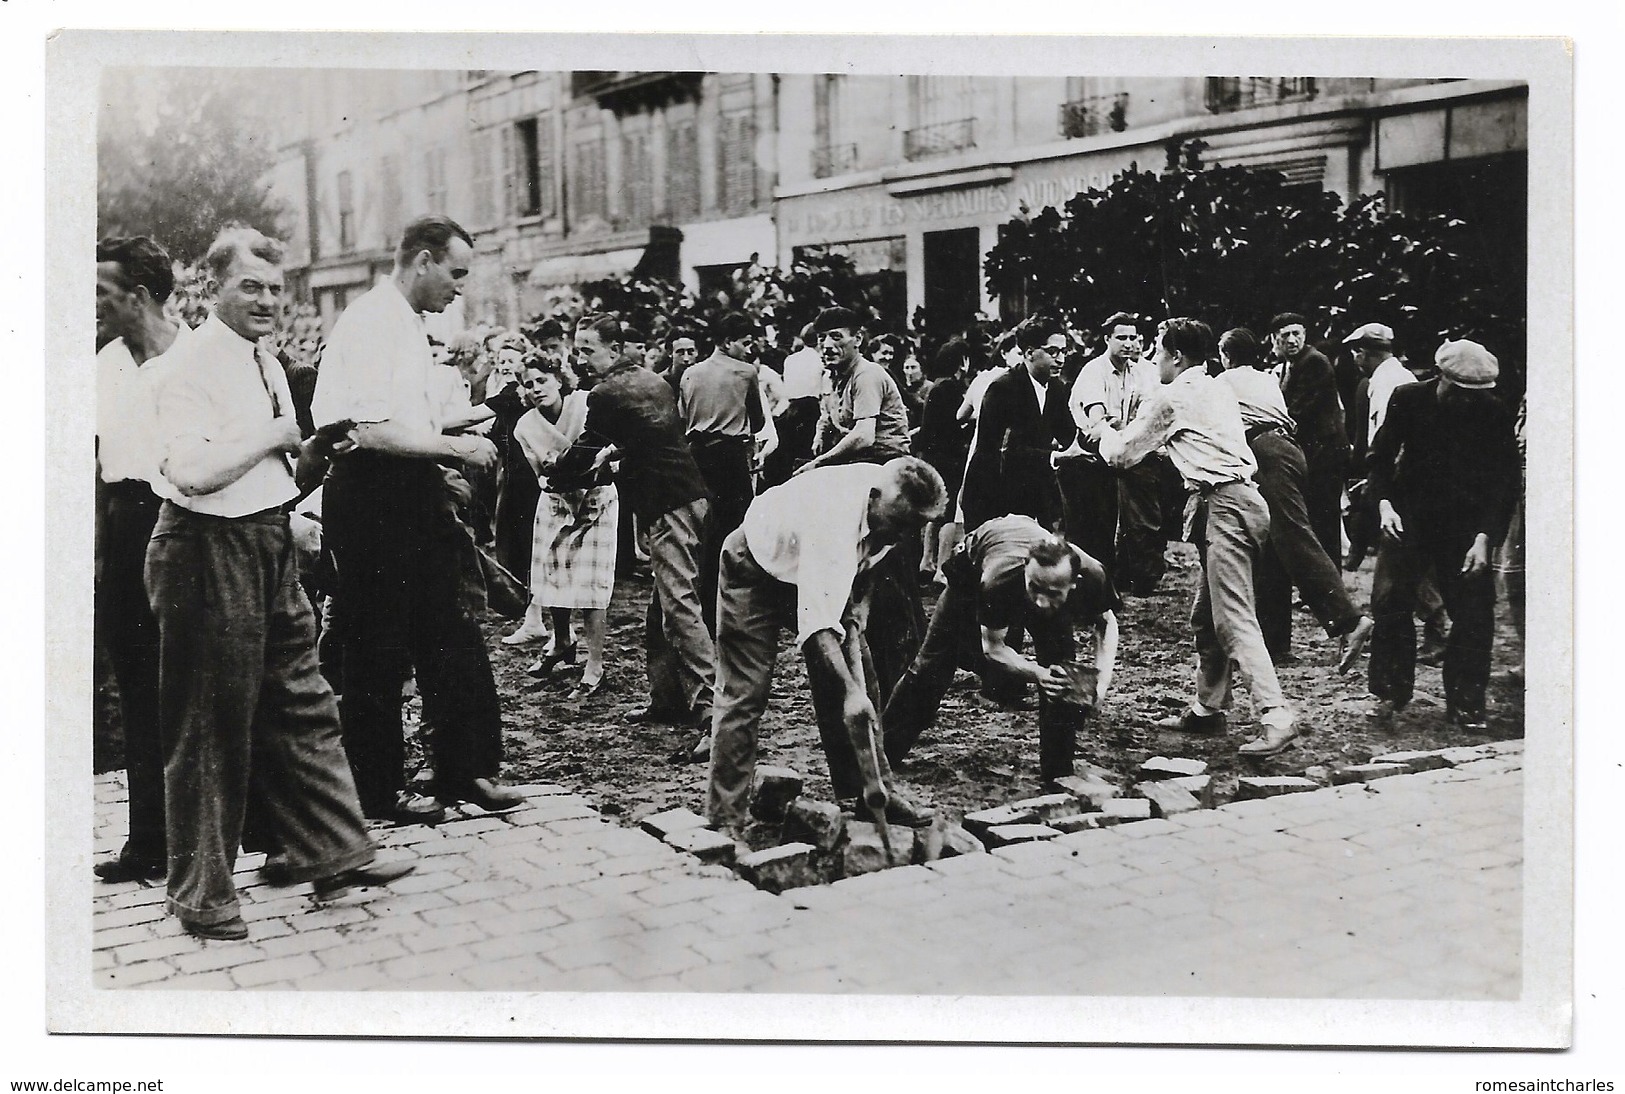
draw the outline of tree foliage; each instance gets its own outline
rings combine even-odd
[[[547,316],[574,319],[584,312],[613,312],[657,341],[673,330],[684,330],[714,344],[713,335],[724,316],[735,312],[751,316],[763,330],[771,329],[774,349],[787,352],[794,336],[825,307],[842,306],[856,311],[871,331],[885,328],[874,281],[858,273],[847,256],[820,248],[803,248],[787,269],[764,265],[756,258],[733,272],[725,286],[697,294],[672,281],[626,276],[586,284],[578,298],[553,301],[530,324]]]
[[[1152,316],[1186,315],[1203,319],[1217,330],[1244,325],[1261,332],[1273,314],[1294,310],[1308,317],[1311,339],[1341,338],[1360,323],[1381,322],[1393,327],[1403,350],[1427,356],[1445,338],[1473,337],[1504,357],[1521,360],[1524,354],[1523,285],[1504,285],[1480,255],[1469,224],[1448,216],[1408,216],[1389,212],[1380,194],[1362,198],[1345,207],[1334,194],[1290,185],[1279,172],[1239,167],[1186,166],[1159,174],[1129,168],[1104,188],[1079,193],[1060,208],[1008,223],[986,261],[989,289],[1002,299],[1022,301],[1027,312],[1051,312],[1092,330],[1117,310]]]
[[[275,160],[268,129],[241,105],[254,100],[239,76],[211,71],[173,70],[143,78],[154,82],[141,87],[110,72],[98,125],[98,232],[100,236],[144,234],[158,240],[179,263],[199,260],[220,228],[235,221],[277,236],[283,209],[272,197],[265,177]]]

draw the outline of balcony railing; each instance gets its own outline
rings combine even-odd
[[[827,178],[854,170],[857,164],[857,145],[852,143],[815,147],[811,154],[811,167],[814,178]]]
[[[1069,139],[1093,136],[1107,131],[1122,132],[1126,127],[1129,93],[1122,92],[1114,94],[1092,96],[1063,103],[1059,110],[1059,125],[1062,136]]]
[[[904,152],[906,160],[913,161],[935,157],[975,147],[974,128],[974,119],[969,118],[919,127],[904,132]]]
[[[1317,94],[1316,81],[1314,77],[1207,77],[1206,82],[1206,107],[1212,113],[1226,113],[1262,106],[1313,99]]]

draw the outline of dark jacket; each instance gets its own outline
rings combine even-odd
[[[620,451],[620,469],[616,477],[621,499],[646,524],[709,494],[686,441],[672,388],[666,380],[640,365],[622,364],[610,370],[588,393],[583,438],[615,445]],[[579,475],[594,456],[593,448],[585,444],[572,447],[556,464],[560,475]]]
[[[1412,383],[1397,388],[1392,395],[1383,424],[1370,448],[1368,489],[1373,506],[1386,498],[1404,520],[1407,541],[1434,542],[1485,533],[1492,548],[1503,538],[1519,493],[1520,465],[1512,412],[1493,391],[1454,391],[1441,400],[1436,383]]]
[[[1346,464],[1349,456],[1349,441],[1335,374],[1330,362],[1317,350],[1309,349],[1288,367],[1283,392],[1289,412],[1296,423],[1297,440],[1309,464],[1326,463]]]
[[[1060,495],[1050,455],[1070,444],[1076,433],[1063,383],[1053,377],[1048,385],[1044,408],[1041,412],[1027,367],[1018,365],[990,385],[983,399],[977,425],[977,438],[967,464],[962,495],[968,531],[991,518],[1012,513],[1026,514],[1051,527],[1060,516]]]

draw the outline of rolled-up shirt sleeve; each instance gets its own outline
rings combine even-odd
[[[1099,433],[1099,451],[1102,459],[1114,467],[1131,467],[1137,465],[1163,445],[1176,432],[1176,414],[1174,405],[1165,390],[1159,390],[1128,426],[1120,430],[1107,427]]]

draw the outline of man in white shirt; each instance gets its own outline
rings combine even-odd
[[[300,433],[284,371],[259,340],[274,331],[283,284],[280,246],[253,229],[232,228],[217,237],[205,260],[218,298],[212,314],[186,343],[172,350],[158,403],[159,469],[174,493],[161,510],[147,558],[147,588],[161,634],[161,691],[169,868],[167,907],[194,936],[227,941],[247,938],[232,874],[251,783],[275,834],[284,881],[312,881],[320,898],[354,885],[382,884],[411,872],[410,863],[377,864],[341,743],[336,701],[316,662],[314,615],[299,582],[287,510],[298,493],[289,458],[300,451]]]
[[[1154,453],[1132,467],[1115,470],[1085,448],[1076,445],[1056,464],[1065,509],[1065,527],[1069,540],[1100,562],[1119,591],[1144,596],[1153,592],[1165,569],[1160,499],[1163,458]],[[1083,366],[1072,386],[1069,405],[1075,423],[1083,430],[1102,420],[1120,430],[1133,420],[1159,387],[1156,364],[1141,357],[1141,334],[1136,317],[1119,312],[1102,324],[1107,350]]]
[[[1383,324],[1369,323],[1357,329],[1343,340],[1343,344],[1351,347],[1355,363],[1361,374],[1367,377],[1366,444],[1369,448],[1386,417],[1387,408],[1393,392],[1402,385],[1415,382],[1417,378],[1393,353],[1394,336],[1392,329]]]
[[[155,382],[165,352],[180,341],[185,327],[165,319],[162,306],[174,288],[170,256],[148,237],[108,238],[97,244],[97,471],[95,631],[108,656],[117,686],[128,783],[129,836],[117,857],[95,865],[95,876],[110,883],[163,877],[166,871],[163,764],[159,717],[159,631],[146,595],[143,574],[148,542],[158,515]]]
[[[481,473],[493,465],[497,450],[486,437],[444,434],[443,408],[430,383],[434,362],[421,316],[442,311],[457,298],[474,254],[469,233],[447,217],[426,215],[406,226],[392,273],[342,313],[328,338],[311,411],[317,427],[352,422],[347,450],[336,455],[324,489],[325,532],[337,574],[332,625],[342,650],[344,740],[366,815],[404,823],[439,819],[443,801],[469,800],[491,811],[521,805],[522,795],[496,782],[502,758],[501,710],[483,635],[463,593],[463,578],[477,566],[473,542],[458,523],[442,477],[442,461]],[[435,727],[430,744],[435,779],[433,799],[407,793],[400,692],[406,670],[414,670],[426,717]]]
[[[947,500],[939,475],[920,459],[902,456],[882,465],[862,463],[815,469],[756,497],[742,525],[728,537],[722,552],[717,624],[717,678],[712,727],[711,770],[705,810],[712,825],[739,840],[745,823],[756,760],[758,727],[768,701],[781,626],[793,628],[807,662],[809,684],[835,796],[844,800],[884,789],[884,800],[869,802],[897,823],[921,823],[929,815],[895,792],[880,744],[879,695],[865,638],[870,575],[895,544],[917,536],[927,521],[943,513]],[[853,744],[869,734],[869,746],[861,753]]]
[[[1118,430],[1102,419],[1088,430],[1103,460],[1116,467],[1132,466],[1163,445],[1190,493],[1197,495],[1191,532],[1201,554],[1204,573],[1190,618],[1198,657],[1195,697],[1185,714],[1158,723],[1159,728],[1202,733],[1223,732],[1235,667],[1247,678],[1262,732],[1239,748],[1241,755],[1260,759],[1278,754],[1296,743],[1295,713],[1286,702],[1256,616],[1253,573],[1269,530],[1269,511],[1253,480],[1258,466],[1247,442],[1239,406],[1230,386],[1206,373],[1205,363],[1216,347],[1210,327],[1197,320],[1176,317],[1161,324],[1155,348],[1162,386],[1126,429]]]

